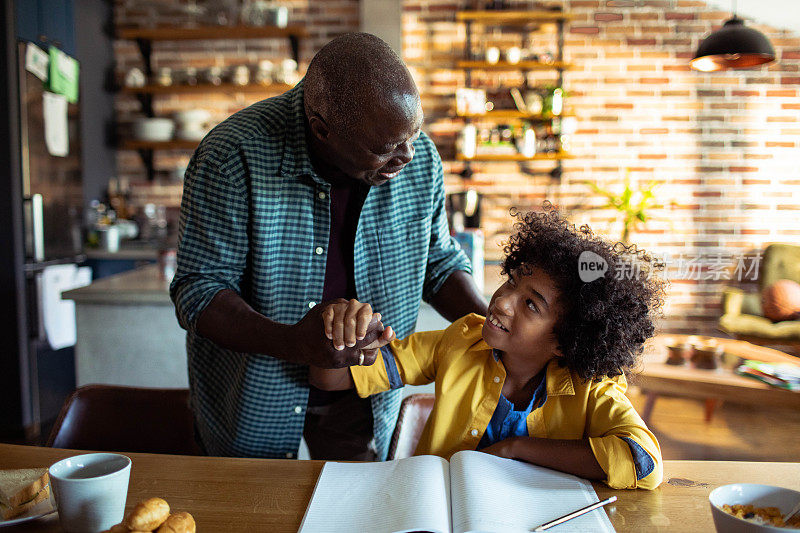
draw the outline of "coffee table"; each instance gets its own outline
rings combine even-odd
[[[724,364],[713,370],[693,368],[690,363],[680,366],[666,364],[668,345],[690,342],[689,335],[663,334],[655,337],[647,343],[641,368],[629,375],[629,383],[638,386],[647,399],[641,415],[647,423],[658,395],[706,400],[706,421],[710,421],[714,409],[721,401],[768,406],[777,406],[800,409],[800,391],[790,391],[774,387],[754,379],[735,374],[733,370],[737,357],[775,363],[788,363],[800,366],[800,359],[780,351],[740,340],[711,337],[691,337],[703,341],[713,340],[725,350]]]

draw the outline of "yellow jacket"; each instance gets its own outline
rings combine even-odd
[[[415,333],[404,339],[393,341],[390,346],[395,358],[387,362],[385,356],[380,356],[374,365],[349,367],[358,393],[362,397],[406,385],[420,385],[435,382],[435,403],[416,450],[415,455],[433,454],[448,459],[458,451],[476,449],[498,404],[506,374],[502,361],[493,358],[491,347],[480,337],[484,317],[472,314],[458,320],[445,330]],[[546,378],[547,397],[544,404],[530,413],[527,419],[528,434],[532,437],[558,439],[580,439],[588,437],[591,448],[598,462],[607,475],[606,483],[613,488],[656,488],[662,480],[661,452],[657,441],[625,395],[627,384],[624,376],[605,378],[599,382],[584,382],[569,369],[560,367],[554,359],[547,367]],[[629,438],[643,448],[654,462],[654,469],[639,481],[631,449],[622,438]]]

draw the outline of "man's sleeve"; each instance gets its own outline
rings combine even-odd
[[[430,152],[430,158],[432,162],[433,184],[435,189],[434,202],[432,213],[430,241],[425,281],[423,287],[423,299],[428,302],[439,290],[446,279],[456,270],[461,270],[471,273],[472,267],[466,255],[455,240],[450,235],[445,206],[444,179],[441,159],[432,142],[428,139],[427,148]]]
[[[351,366],[350,369],[356,389],[360,397],[365,397],[392,389],[400,388],[406,385],[423,385],[435,381],[437,362],[448,330],[419,332],[411,335],[402,340],[395,340],[381,349],[381,354],[372,366]]]
[[[177,257],[177,270],[170,287],[170,296],[175,305],[179,323],[185,329],[193,331],[199,315],[218,292],[228,288],[240,294],[240,281],[245,268],[248,249],[247,227],[248,223],[247,191],[244,182],[244,168],[238,155],[227,161],[219,162],[199,154],[199,149],[193,157],[187,170],[180,213],[180,236]]]
[[[657,441],[625,395],[626,383],[624,376],[619,376],[594,385],[590,391],[587,409],[588,435],[591,448],[599,464],[607,475],[606,483],[614,489],[635,488],[654,489],[661,483],[663,476],[661,451]]]

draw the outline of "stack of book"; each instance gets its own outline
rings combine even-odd
[[[781,364],[769,363],[753,360],[744,360],[736,369],[737,374],[753,378],[773,386],[793,391],[800,390],[800,366],[784,363]]]

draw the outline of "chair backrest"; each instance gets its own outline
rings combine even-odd
[[[398,459],[412,456],[415,450],[434,403],[434,394],[413,394],[403,399],[387,457],[387,460]]]
[[[759,288],[762,290],[770,286],[780,279],[787,279],[800,283],[800,246],[788,244],[770,244],[765,249],[759,274]]]
[[[201,455],[200,450],[194,439],[193,416],[189,406],[189,389],[159,389],[104,385],[87,385],[77,388],[63,405],[49,438],[47,446],[61,448],[126,452],[161,453],[192,455]]]

